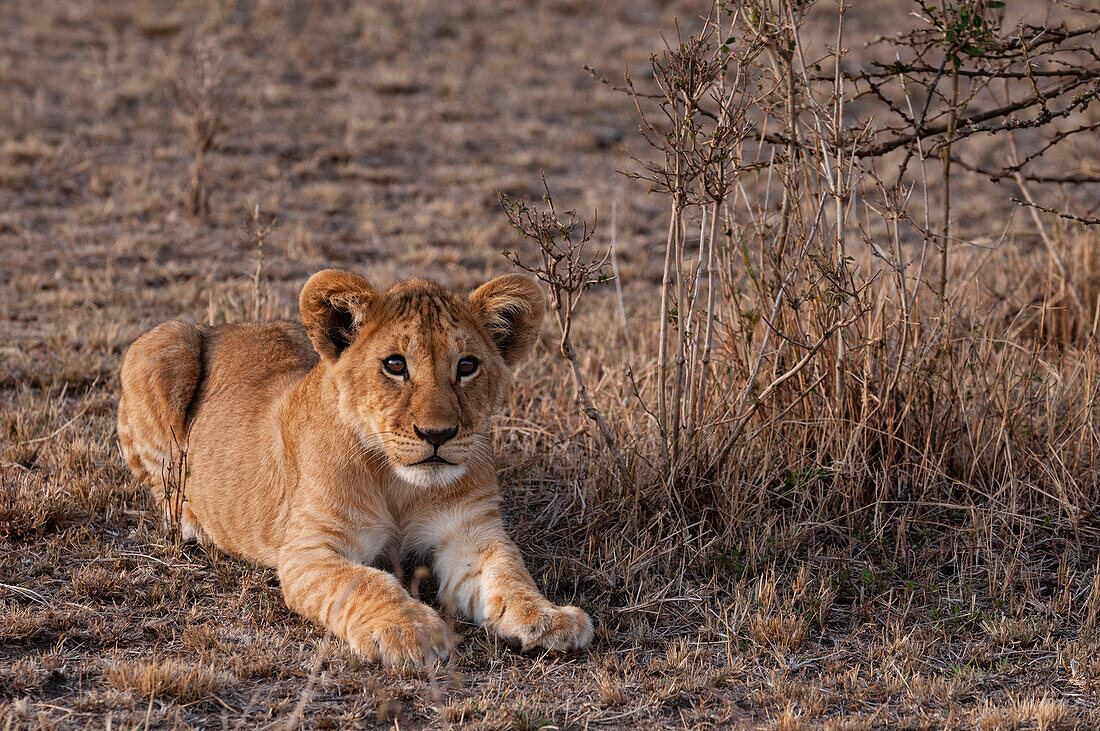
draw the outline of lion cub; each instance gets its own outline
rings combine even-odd
[[[205,327],[176,321],[157,326],[130,346],[122,365],[118,428],[121,448],[132,470],[159,494],[162,474],[181,444],[186,444],[189,470],[179,519],[186,537],[211,542],[227,552],[275,567],[289,607],[344,638],[364,657],[393,665],[422,665],[447,656],[449,639],[445,624],[434,610],[412,598],[394,576],[369,565],[391,544],[407,554],[433,554],[441,603],[528,649],[566,650],[586,646],[594,635],[589,617],[577,607],[554,605],[540,594],[502,523],[488,421],[503,400],[513,366],[532,348],[545,306],[537,283],[515,274],[493,279],[463,299],[426,280],[406,280],[381,293],[357,275],[328,269],[311,276],[299,297],[303,326],[285,321]]]

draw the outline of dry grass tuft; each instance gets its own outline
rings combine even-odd
[[[1014,618],[1007,618],[1003,618],[984,620],[983,625],[992,640],[1002,646],[1029,647],[1043,633],[1043,623],[1032,617]]]
[[[104,673],[104,681],[111,687],[122,692],[131,692],[143,698],[169,699],[183,704],[212,700],[228,680],[209,666],[200,664],[189,664],[174,659],[155,657],[147,660],[121,660],[110,666]]]
[[[82,597],[107,598],[125,596],[124,590],[129,584],[124,573],[111,569],[99,564],[89,564],[72,578],[72,582],[74,595]]]
[[[774,720],[768,727],[774,731],[800,731],[806,728],[802,714],[796,707],[792,705],[784,709]]]
[[[41,472],[31,472],[20,469],[5,469],[0,474],[0,539],[27,541],[32,540],[60,527],[76,515],[78,511],[62,486]]]
[[[806,637],[806,623],[802,617],[793,613],[763,614],[758,613],[751,617],[748,624],[748,634],[750,638],[765,650],[783,653],[789,653],[799,649]]]
[[[979,713],[976,727],[982,731],[1014,731],[1034,728],[1044,731],[1058,731],[1081,728],[1083,723],[1073,708],[1063,703],[1051,699],[1046,696],[1021,695],[1010,699],[1008,705],[1000,706],[990,703]]]
[[[623,705],[628,700],[623,688],[622,680],[614,674],[612,670],[606,667],[600,667],[593,670],[593,681],[599,701],[606,707],[615,707]]]

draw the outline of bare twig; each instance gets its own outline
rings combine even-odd
[[[583,413],[597,426],[613,458],[618,478],[625,484],[628,474],[617,442],[601,411],[592,403],[571,338],[574,316],[582,295],[593,286],[611,280],[602,270],[609,254],[595,260],[586,258],[585,249],[595,230],[586,222],[579,222],[574,211],[568,211],[563,219],[557,213],[546,182],[543,177],[545,211],[536,211],[523,202],[510,199],[502,194],[498,198],[515,230],[539,246],[540,264],[527,265],[516,252],[506,251],[505,255],[516,266],[535,275],[546,286],[551,306],[559,327],[559,350],[570,363],[574,382]]]
[[[1079,222],[1088,225],[1100,225],[1100,218],[1080,216],[1056,209],[1043,206],[1035,203],[1031,200],[1022,200],[1014,197],[1010,199],[1015,203],[1027,207],[1056,215],[1062,218]]]

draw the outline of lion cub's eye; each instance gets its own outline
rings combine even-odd
[[[459,378],[467,377],[473,375],[477,370],[480,362],[474,357],[465,357],[460,359],[457,366],[457,373]]]
[[[404,357],[399,355],[394,354],[386,358],[383,362],[383,366],[386,372],[395,376],[403,376],[407,375],[407,365]]]

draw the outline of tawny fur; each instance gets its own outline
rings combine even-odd
[[[588,645],[593,633],[590,618],[577,607],[552,605],[537,589],[502,523],[487,420],[502,402],[514,364],[529,352],[544,312],[539,286],[523,276],[499,276],[464,299],[426,281],[410,280],[380,293],[356,275],[327,269],[313,276],[300,294],[303,323],[275,322],[206,327],[177,322],[165,323],[140,337],[127,352],[122,369],[118,429],[121,448],[133,471],[161,495],[163,474],[181,447],[186,447],[189,467],[180,519],[186,536],[208,541],[233,554],[276,567],[288,606],[347,640],[361,655],[387,663],[421,665],[446,656],[449,644],[445,623],[433,609],[413,599],[392,574],[369,566],[391,545],[405,554],[432,554],[441,603],[528,649],[566,650]],[[449,463],[416,464],[437,449],[420,434],[457,427],[457,433],[434,452]],[[385,371],[384,360],[400,354],[408,366],[403,377]],[[459,377],[458,361],[469,356],[479,361],[474,375]]]

